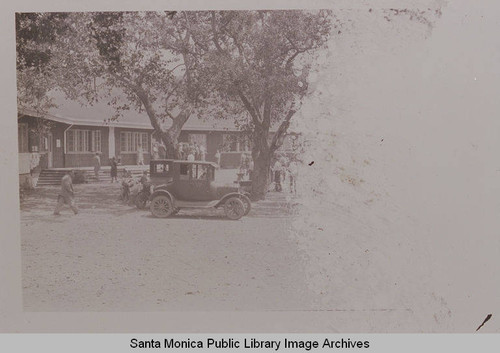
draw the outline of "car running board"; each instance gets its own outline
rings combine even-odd
[[[218,204],[220,200],[206,201],[184,201],[176,200],[175,203],[175,207],[180,208],[210,208],[214,207]]]

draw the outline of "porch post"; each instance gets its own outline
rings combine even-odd
[[[109,126],[108,145],[109,156],[107,157],[111,158],[115,156],[115,133],[114,126]]]

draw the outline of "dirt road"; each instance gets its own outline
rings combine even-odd
[[[24,308],[28,311],[134,311],[191,310],[288,310],[308,308],[311,297],[307,290],[303,269],[296,245],[289,236],[290,212],[277,201],[268,201],[256,205],[250,214],[238,221],[227,220],[222,211],[196,211],[182,212],[169,219],[152,218],[149,211],[140,211],[117,201],[119,185],[90,184],[75,186],[80,213],[76,216],[68,209],[63,210],[60,217],[52,215],[58,188],[46,187],[28,196],[22,206],[21,218]]]

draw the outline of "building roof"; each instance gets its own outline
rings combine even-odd
[[[118,119],[114,120],[115,112],[114,108],[103,101],[97,102],[91,105],[83,105],[76,101],[65,98],[62,93],[56,92],[51,92],[51,96],[57,107],[49,109],[47,113],[41,114],[34,110],[20,108],[18,113],[42,118],[66,124],[93,126],[110,126],[128,128],[153,129],[146,111],[140,112],[132,109],[124,111]],[[223,119],[203,118],[193,114],[184,125],[182,130],[195,131],[239,131],[232,119]],[[171,124],[171,120],[167,119],[162,125],[167,129]]]

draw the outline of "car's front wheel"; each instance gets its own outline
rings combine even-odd
[[[231,197],[225,201],[224,206],[225,213],[228,218],[233,220],[237,220],[244,216],[245,214],[245,206],[242,200],[241,200],[237,197]]]
[[[156,195],[152,200],[150,206],[151,213],[156,217],[161,218],[165,218],[170,216],[174,211],[173,205],[171,200],[169,196],[163,195]]]

